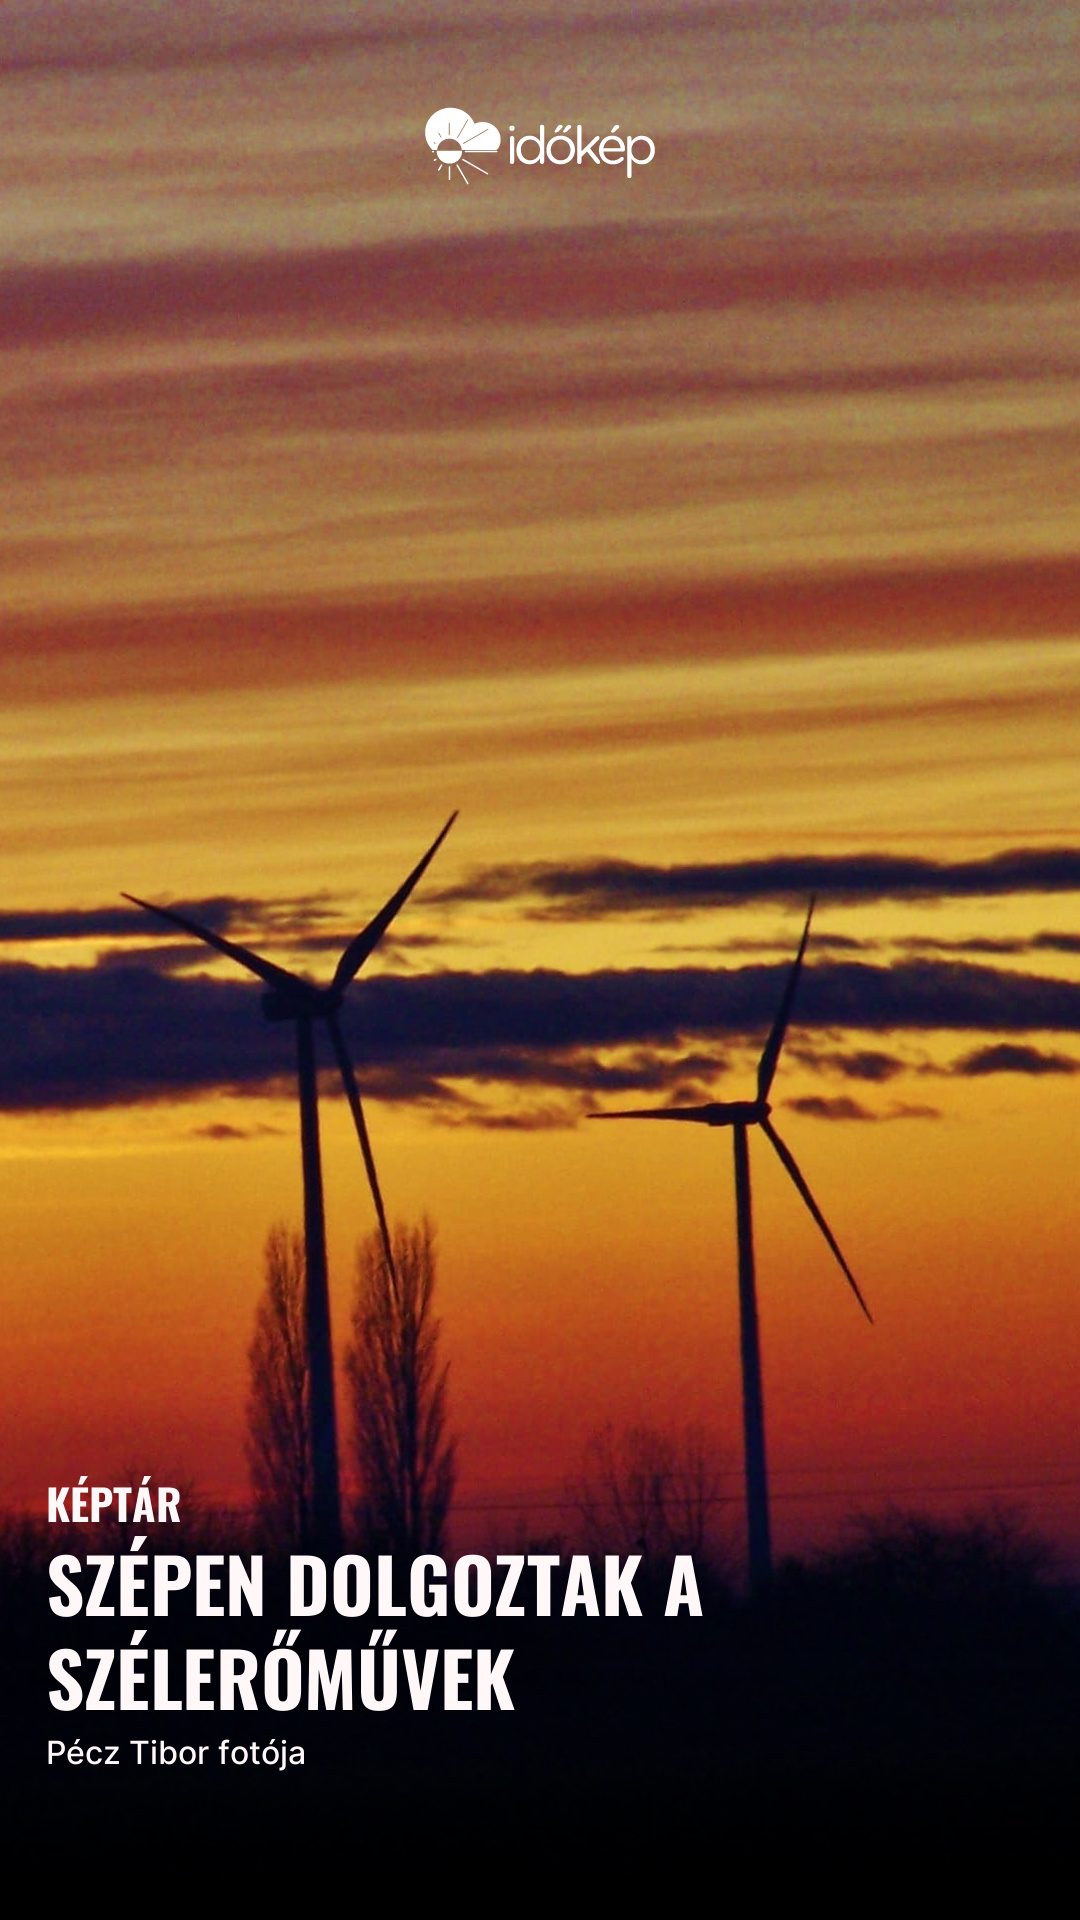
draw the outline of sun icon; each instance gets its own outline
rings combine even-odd
[[[425,128],[425,138],[440,172],[446,169],[448,182],[457,174],[466,185],[470,184],[466,168],[486,175],[487,169],[477,165],[470,155],[478,152],[484,154],[497,152],[501,143],[501,133],[489,123],[476,123],[463,109],[445,108],[430,117]]]

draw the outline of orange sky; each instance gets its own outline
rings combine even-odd
[[[828,859],[802,1004],[774,1091],[781,1125],[873,1306],[871,1330],[764,1142],[753,1163],[770,1448],[780,1546],[823,1537],[841,1513],[889,1494],[962,1508],[1001,1488],[1078,1551],[1075,1294],[1080,1228],[1068,1147],[1077,1110],[1080,901],[1048,863],[1080,842],[1076,216],[1063,9],[810,8],[656,5],[636,28],[604,6],[424,9],[240,8],[188,7],[180,21],[60,1],[17,23],[0,66],[0,373],[5,389],[1,958],[13,1057],[0,1091],[0,1276],[9,1335],[0,1364],[8,1498],[37,1505],[47,1483],[151,1468],[241,1497],[245,1361],[267,1227],[300,1211],[296,1111],[250,985],[219,1005],[189,970],[152,972],[153,934],[94,919],[128,890],[153,899],[232,901],[240,934],[328,977],[334,951],[394,888],[455,805],[462,817],[367,978],[403,983],[397,1000],[354,994],[353,1034],[390,1213],[438,1224],[441,1304],[462,1470],[460,1527],[481,1543],[531,1500],[547,1531],[590,1431],[603,1424],[707,1425],[737,1489],[740,1443],[730,1142],[704,1130],[580,1125],[615,1073],[671,1096],[679,1069],[705,1099],[750,1091],[761,1029],[717,999],[714,1021],[668,1016],[621,1039],[536,1023],[568,1019],[565,976],[617,1007],[610,974],[710,974],[764,1008],[797,941],[806,888],[773,880],[679,899],[668,868]],[[564,120],[648,132],[658,155],[641,173],[510,169],[505,149],[469,189],[439,178],[421,137],[429,112],[456,98],[505,130]],[[336,1335],[345,1337],[353,1243],[372,1223],[347,1111],[323,1103]],[[385,1009],[432,1018],[470,985],[498,1031],[379,1053]],[[126,1028],[117,956],[236,1048],[216,1073],[178,1012],[155,1027],[135,984]],[[652,904],[577,903],[564,878],[599,859],[646,869]],[[946,877],[897,895],[850,879],[854,858],[937,861]],[[958,869],[1019,847],[1045,860],[1036,878],[972,884]]]

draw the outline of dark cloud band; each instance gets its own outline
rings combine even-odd
[[[546,917],[576,919],[626,913],[684,912],[760,900],[801,899],[817,893],[837,902],[971,898],[1080,891],[1080,848],[1014,849],[979,860],[940,862],[917,857],[888,855],[786,856],[735,863],[702,863],[662,867],[605,859],[566,864],[528,863],[483,868],[468,881],[435,897],[445,901],[525,900]],[[1067,936],[1040,936],[1041,944],[1066,946]]]
[[[753,965],[740,968],[606,971],[582,976],[548,971],[447,972],[423,977],[384,976],[363,984],[344,1017],[363,1081],[384,1097],[440,1102],[448,1082],[549,1089],[582,1102],[635,1089],[681,1096],[712,1081],[723,1068],[725,1043],[760,1037],[772,1021],[786,966]],[[6,1040],[0,1067],[0,1108],[9,1111],[85,1108],[192,1096],[219,1088],[261,1094],[288,1087],[293,1069],[291,1034],[260,1018],[257,987],[156,971],[146,966],[70,969],[9,965],[0,968],[0,1010]],[[1080,984],[954,961],[918,960],[887,967],[831,960],[807,969],[801,987],[795,1027],[827,1036],[828,1050],[817,1064],[869,1082],[893,1078],[893,1053],[836,1047],[844,1033],[968,1032],[990,1036],[988,1047],[959,1065],[960,1073],[1066,1071],[1065,1057],[1011,1044],[1010,1037],[1045,1032],[1080,1034]]]

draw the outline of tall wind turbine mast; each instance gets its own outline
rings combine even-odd
[[[261,1004],[267,1021],[294,1021],[296,1028],[304,1202],[305,1310],[313,1464],[313,1528],[316,1541],[327,1554],[337,1552],[341,1539],[340,1499],[324,1209],[319,1134],[314,1028],[317,1020],[325,1023],[356,1129],[389,1270],[395,1274],[391,1240],[356,1077],[338,1016],[346,989],[382,939],[431,862],[457,816],[456,810],[406,880],[341,954],[330,985],[322,988],[214,932],[190,917],[127,894],[121,896],[160,919],[187,932],[262,979],[268,987]]]
[[[860,1289],[791,1152],[779,1136],[771,1120],[769,1095],[790,1019],[804,959],[815,901],[811,899],[801,941],[758,1065],[756,1100],[736,1102],[715,1102],[700,1106],[625,1111],[591,1116],[603,1119],[649,1119],[687,1122],[733,1129],[736,1205],[745,1470],[750,1586],[758,1592],[769,1583],[772,1568],[764,1415],[753,1242],[748,1137],[750,1126],[760,1126],[826,1239],[868,1321],[872,1318]]]

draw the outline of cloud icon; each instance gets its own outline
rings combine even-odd
[[[429,118],[425,128],[425,138],[441,172],[445,165],[449,178],[456,171],[468,185],[468,178],[463,168],[467,166],[473,171],[484,172],[488,170],[477,167],[471,155],[497,152],[501,144],[501,132],[490,123],[476,122],[463,110],[450,107],[439,110]]]

